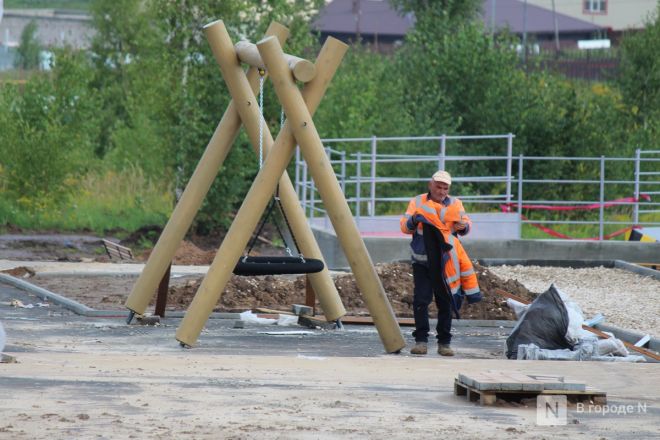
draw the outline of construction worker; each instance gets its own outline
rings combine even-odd
[[[438,322],[436,328],[439,354],[443,356],[453,356],[454,352],[451,347],[451,331],[452,309],[457,316],[464,296],[470,305],[481,300],[481,295],[474,269],[458,238],[467,234],[471,228],[471,222],[465,211],[462,203],[458,198],[450,196],[451,177],[448,172],[441,170],[434,173],[428,185],[428,193],[418,195],[410,201],[406,212],[400,219],[401,232],[412,235],[411,247],[414,287],[413,306],[415,325],[414,337],[415,345],[411,350],[411,354],[422,355],[427,354],[429,327],[428,308],[434,296],[438,311]]]

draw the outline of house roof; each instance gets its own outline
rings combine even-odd
[[[359,29],[359,34],[384,35],[405,35],[414,24],[414,17],[411,13],[406,16],[401,16],[392,8],[387,0],[359,0],[359,8],[360,12]],[[313,27],[322,32],[357,34],[358,22],[353,0],[333,0],[321,10],[319,16],[313,23]]]
[[[393,8],[387,0],[358,0],[360,13],[359,33],[367,35],[388,35],[403,36],[414,25],[415,19],[411,13],[401,17]],[[356,34],[358,25],[357,14],[354,0],[333,0],[324,7],[313,24],[314,28],[322,32]],[[520,0],[484,0],[482,19],[488,28],[491,22],[492,2],[495,1],[496,10],[495,17],[495,26],[499,29],[507,27],[513,32],[519,34],[523,32],[523,19],[524,3]],[[527,33],[554,33],[554,20],[552,11],[527,3]],[[556,13],[559,33],[588,32],[604,29],[602,27],[589,22],[577,19],[564,14]]]
[[[524,9],[524,2],[520,0],[485,0],[482,8],[484,24],[490,29],[493,2],[495,2],[495,28],[499,29],[508,27],[513,32],[519,34],[523,33],[524,27],[523,21]],[[526,28],[528,33],[554,33],[554,19],[552,10],[533,5],[528,3],[526,13],[527,19]],[[580,20],[564,14],[556,13],[558,29],[560,33],[585,32],[590,32],[605,29],[588,21]]]

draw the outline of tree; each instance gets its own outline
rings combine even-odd
[[[25,27],[21,33],[20,39],[20,43],[17,49],[17,54],[15,62],[15,67],[23,69],[34,69],[39,67],[40,61],[40,54],[41,48],[36,36],[38,28],[37,23],[32,19]]]
[[[625,103],[628,107],[634,121],[642,131],[642,138],[647,142],[654,139],[653,133],[660,133],[660,3],[653,17],[647,20],[644,30],[627,34],[623,39],[621,45],[621,59],[618,83]]]

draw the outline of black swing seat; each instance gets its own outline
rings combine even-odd
[[[260,275],[295,274],[317,273],[323,270],[324,264],[321,260],[315,259],[303,259],[299,257],[265,256],[261,257],[249,256],[239,260],[233,271],[234,274],[243,276]]]

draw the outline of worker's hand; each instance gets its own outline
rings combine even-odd
[[[465,230],[467,226],[465,223],[461,222],[458,222],[454,224],[454,229],[457,231],[461,231]]]
[[[423,221],[424,217],[422,215],[418,214],[414,214],[413,216],[409,218],[407,222],[407,226],[409,230],[414,230],[416,229],[418,224]]]

